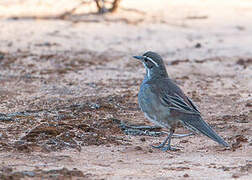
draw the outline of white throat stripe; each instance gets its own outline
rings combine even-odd
[[[142,57],[146,58],[150,61],[157,67],[159,67],[159,65],[153,60],[149,57],[145,56]]]

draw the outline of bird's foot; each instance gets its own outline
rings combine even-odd
[[[165,152],[166,151],[179,151],[180,149],[175,148],[170,145],[164,146],[166,145],[161,144],[157,146],[151,145],[154,149],[155,148],[160,149]]]
[[[161,150],[165,152],[168,151],[179,151],[180,149],[172,147],[171,145],[168,145],[161,148]]]
[[[151,145],[151,147],[159,149],[163,148],[164,146],[165,145],[161,144],[157,146],[153,145]]]

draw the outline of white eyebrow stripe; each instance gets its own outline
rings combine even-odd
[[[160,67],[159,66],[154,60],[149,57],[145,56],[142,57],[149,59],[147,60],[151,61],[156,67]]]

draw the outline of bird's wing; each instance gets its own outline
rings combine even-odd
[[[191,114],[195,114],[199,115],[200,113],[196,106],[193,104],[192,100],[187,97],[183,92],[175,83],[168,79],[165,81],[160,83],[159,89],[161,89],[159,97],[160,97],[162,103],[167,106],[171,109],[179,111],[184,113]]]
[[[166,82],[168,86],[165,86],[161,84],[163,86],[158,87],[162,89],[160,94],[161,102],[168,107],[173,110],[184,113],[184,115],[180,117],[183,124],[192,130],[198,132],[200,132],[205,135],[222,145],[225,146],[229,146],[209,125],[202,119],[199,111],[192,101],[192,100],[188,98],[176,84],[169,80],[166,81]],[[161,87],[166,87],[164,88]]]
[[[194,110],[200,113],[198,109],[198,108],[188,96],[187,99],[192,107],[193,107]]]
[[[162,101],[166,103],[169,107],[171,109],[177,110],[185,113],[192,114],[200,114],[200,113],[197,109],[193,108],[196,106],[189,105],[190,101],[189,102],[189,103],[184,100],[181,96],[176,93],[172,95],[166,94],[162,97]]]

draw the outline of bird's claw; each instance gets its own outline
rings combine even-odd
[[[161,144],[157,146],[153,145],[150,146],[154,148],[160,149],[164,147],[165,146]]]
[[[168,151],[179,151],[180,149],[175,148],[170,145],[165,146],[162,144],[161,144],[157,146],[151,145],[154,149],[155,148],[160,149],[165,152]]]
[[[165,146],[160,149],[165,152],[168,151],[179,151],[180,149],[175,148],[170,146],[170,145],[166,146]]]

